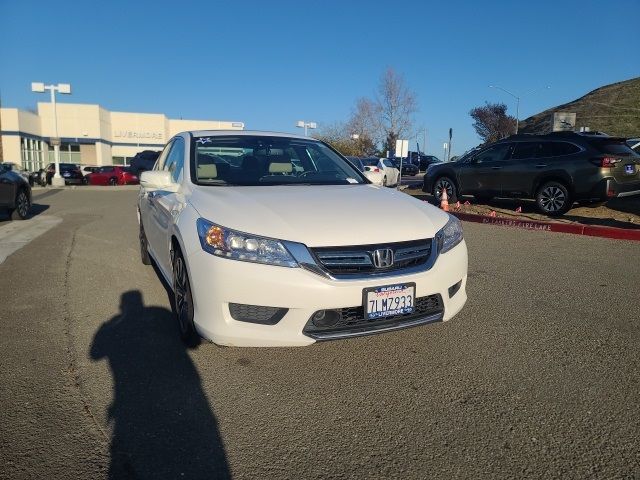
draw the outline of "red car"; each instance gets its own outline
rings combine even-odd
[[[89,185],[109,185],[113,186],[118,185],[139,184],[139,178],[133,173],[129,167],[115,166],[103,166],[98,168],[95,172],[91,173],[86,176]]]

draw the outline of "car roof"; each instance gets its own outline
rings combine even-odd
[[[290,133],[265,131],[247,130],[194,130],[192,131],[186,131],[179,134],[189,134],[200,137],[205,136],[227,136],[231,135],[236,136],[258,136],[292,138],[310,140],[319,140],[309,137]]]
[[[509,142],[532,141],[572,140],[576,141],[587,140],[623,141],[626,140],[622,137],[618,137],[610,136],[601,132],[583,132],[560,131],[556,132],[551,132],[544,134],[530,134],[522,133],[509,136],[494,142],[495,144]]]

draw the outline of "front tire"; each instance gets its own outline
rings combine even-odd
[[[192,296],[188,274],[185,261],[180,251],[175,249],[173,256],[173,277],[174,307],[177,318],[181,338],[186,345],[191,346],[197,343],[198,337],[193,320],[194,316],[194,312]]]
[[[446,177],[441,177],[436,180],[434,184],[432,193],[438,203],[441,202],[442,195],[442,191],[446,189],[448,197],[449,202],[457,203],[457,191],[456,187],[454,183],[450,178]]]
[[[112,177],[112,178],[109,179],[108,184],[111,186],[116,186],[117,184],[117,179]]]
[[[20,190],[16,197],[15,208],[9,211],[11,220],[24,220],[27,218],[30,206],[28,196],[24,190]]]
[[[536,202],[539,210],[544,214],[551,216],[558,216],[567,212],[570,208],[572,203],[568,189],[562,183],[551,181],[540,186],[536,194]]]

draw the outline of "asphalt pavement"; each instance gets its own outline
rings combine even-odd
[[[124,478],[147,479],[200,478],[417,478],[639,478],[640,470],[640,243],[464,223],[470,262],[467,306],[450,322],[369,337],[323,343],[303,348],[255,349],[223,348],[205,342],[190,350],[182,346],[171,311],[169,295],[153,268],[139,263],[135,188],[106,188],[102,190],[48,190],[35,192],[36,220],[54,217],[62,220],[10,252],[0,268],[0,479]],[[12,222],[0,216],[0,241]]]

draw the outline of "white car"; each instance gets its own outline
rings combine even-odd
[[[367,165],[365,166],[362,159],[358,157],[352,156],[345,157],[350,160],[364,175],[369,181],[375,185],[383,186],[383,178],[384,176],[382,170],[375,166]]]
[[[384,186],[396,186],[400,178],[400,170],[395,166],[391,160],[384,158],[366,158],[361,160],[365,166],[365,169],[380,172],[382,177],[382,181],[380,184]]]
[[[243,131],[195,131],[176,134],[165,147],[153,170],[142,173],[139,197],[140,243],[143,264],[153,260],[173,290],[178,321],[184,341],[192,342],[199,335],[223,346],[302,346],[318,341],[372,334],[451,319],[466,303],[467,251],[460,222],[453,216],[401,192],[369,184],[358,170],[323,142],[289,134]]]

